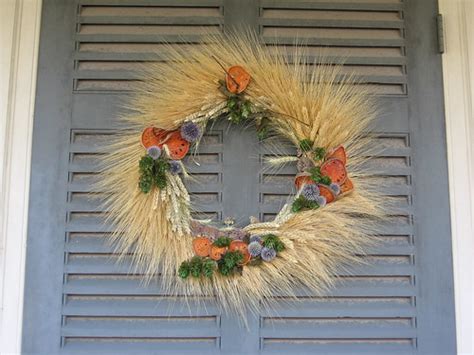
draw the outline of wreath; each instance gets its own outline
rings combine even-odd
[[[337,275],[355,262],[363,262],[361,256],[373,242],[372,235],[376,234],[374,219],[383,217],[377,192],[370,183],[370,175],[365,164],[375,141],[368,131],[375,114],[373,103],[366,90],[352,75],[344,74],[342,65],[305,62],[304,48],[299,47],[289,54],[277,48],[262,45],[254,33],[209,37],[198,45],[182,47],[167,45],[165,62],[154,62],[143,67],[142,79],[136,87],[128,105],[131,111],[125,115],[126,128],[119,133],[106,156],[100,187],[105,193],[109,219],[115,225],[114,240],[120,255],[132,257],[134,268],[148,281],[157,276],[163,288],[173,294],[201,297],[215,296],[223,311],[234,312],[245,318],[248,310],[258,312],[264,307],[271,307],[274,294],[295,300],[303,286],[310,293],[321,294],[333,285]],[[273,137],[281,137],[290,141],[298,149],[295,157],[277,153],[267,161],[275,167],[296,162],[295,193],[271,222],[261,222],[254,219],[245,228],[235,228],[229,220],[224,228],[213,222],[193,219],[191,212],[193,208],[184,182],[192,177],[181,160],[191,152],[196,151],[208,124],[220,118],[236,124],[255,121],[258,137],[263,140]]]

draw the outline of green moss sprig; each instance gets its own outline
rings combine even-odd
[[[285,247],[284,243],[281,241],[279,237],[273,234],[268,234],[263,236],[262,237],[262,243],[264,247],[270,248],[274,249],[277,253],[284,251]]]
[[[330,185],[332,182],[329,176],[323,176],[321,173],[320,167],[315,167],[311,169],[310,170],[311,178],[315,183],[319,184]]]
[[[228,237],[223,236],[218,238],[213,242],[213,246],[214,245],[218,247],[229,247],[231,242],[232,242],[232,239]]]
[[[178,270],[178,274],[181,278],[185,279],[191,276],[195,278],[198,278],[202,276],[209,278],[212,276],[216,268],[216,262],[211,259],[198,256],[194,256],[191,260],[182,262]]]
[[[313,149],[313,158],[318,161],[319,161],[323,160],[326,154],[326,150],[324,148],[320,147],[315,147],[317,148]]]
[[[313,146],[313,141],[312,141],[309,139],[303,139],[299,141],[299,149],[300,147],[301,151],[306,152],[311,151],[311,150]]]
[[[154,159],[148,155],[144,155],[141,159],[139,163],[139,170],[140,174],[138,186],[143,193],[149,193],[154,186],[160,189],[166,188],[167,184],[166,173],[169,169],[170,165],[168,161],[162,158]]]
[[[178,275],[183,279],[187,279],[188,277],[199,278],[203,276],[207,278],[211,278],[216,270],[223,276],[229,276],[239,272],[243,269],[241,265],[244,259],[244,255],[239,251],[227,251],[218,262],[206,257],[195,256],[189,260],[182,262],[178,270]]]
[[[270,133],[270,119],[267,117],[262,117],[261,119],[257,119],[256,124],[257,132],[257,136],[260,141],[262,141],[269,137]]]
[[[292,204],[291,210],[295,213],[299,212],[303,210],[311,209],[315,209],[319,208],[319,204],[315,201],[312,201],[307,199],[303,196],[300,195],[300,196],[295,199]]]
[[[228,276],[237,272],[242,268],[239,265],[243,262],[244,258],[243,254],[239,251],[227,251],[218,262],[218,269],[219,273],[225,276]]]
[[[229,95],[227,102],[227,107],[229,111],[229,120],[235,124],[239,124],[249,119],[252,113],[252,109],[251,104],[249,100],[244,99],[242,95]]]

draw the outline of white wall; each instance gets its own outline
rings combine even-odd
[[[474,265],[473,261],[474,253],[474,156],[474,119],[473,115],[474,87],[474,0],[439,0],[440,11],[443,15],[445,26],[445,53],[443,57],[443,71],[445,91],[445,104],[450,195],[453,242],[453,254],[458,354],[474,354],[474,330],[473,326],[474,316],[474,295],[473,291],[474,277]]]
[[[32,128],[40,18],[41,0],[0,0],[0,194],[0,353],[13,354],[20,352],[24,271]],[[474,161],[474,124],[473,113],[474,91],[474,8],[474,0],[439,0],[446,26],[446,52],[443,57],[445,88],[447,133],[453,239],[454,270],[456,306],[458,354],[463,355],[474,354],[473,344],[474,296],[473,292],[474,266],[472,261],[474,254]]]
[[[40,19],[41,0],[0,0],[0,7],[0,205],[0,351],[4,354],[15,354],[20,352],[24,272],[30,165],[32,129]]]

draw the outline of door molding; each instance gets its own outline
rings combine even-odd
[[[474,307],[472,306],[474,277],[472,271],[474,267],[473,259],[474,241],[474,138],[474,39],[470,34],[474,33],[474,24],[471,20],[474,16],[474,2],[466,0],[439,0],[439,9],[444,18],[445,32],[445,52],[442,57],[445,106],[449,182],[454,277],[457,337],[458,355],[474,354]]]
[[[0,3],[0,32],[1,36],[0,69],[0,140],[0,220],[0,350],[2,354],[20,354],[22,330],[26,240],[27,234],[28,209],[32,137],[39,38],[42,0],[7,0]]]

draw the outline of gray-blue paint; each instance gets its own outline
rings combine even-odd
[[[107,79],[133,79],[133,73],[122,71],[80,71],[74,68],[73,60],[150,60],[151,53],[105,53],[75,52],[75,40],[122,42],[127,40],[153,43],[165,39],[177,40],[177,36],[131,35],[76,35],[75,23],[104,23],[108,18],[76,16],[79,5],[122,5],[130,0],[83,0],[76,2],[45,0],[43,10],[38,84],[34,131],[25,297],[23,349],[25,353],[176,354],[253,354],[261,352],[271,354],[405,354],[442,355],[455,354],[455,337],[445,137],[440,56],[436,52],[436,1],[424,0],[393,4],[269,1],[254,2],[181,0],[177,1],[134,0],[135,6],[164,5],[223,6],[223,17],[203,19],[203,24],[224,24],[225,29],[247,24],[258,29],[267,25],[296,25],[291,20],[261,20],[258,5],[265,7],[317,9],[403,11],[404,20],[379,24],[368,21],[349,21],[346,27],[371,26],[397,28],[406,32],[405,39],[366,39],[310,38],[306,43],[359,46],[403,46],[407,57],[367,58],[366,65],[406,65],[407,75],[394,80],[406,86],[406,95],[378,97],[382,111],[376,126],[389,145],[374,168],[394,183],[381,187],[388,196],[401,197],[394,206],[394,214],[401,216],[379,227],[389,242],[373,249],[373,264],[352,269],[356,279],[345,273],[327,298],[309,297],[303,287],[299,293],[303,298],[299,304],[289,306],[282,302],[275,309],[250,320],[249,333],[242,329],[235,318],[220,314],[211,298],[203,305],[191,304],[190,311],[180,302],[167,298],[158,281],[144,288],[138,279],[127,275],[127,265],[117,265],[108,257],[111,247],[104,243],[100,233],[109,229],[102,226],[100,215],[79,215],[96,212],[100,201],[82,199],[80,193],[90,191],[89,177],[78,174],[95,171],[94,161],[76,160],[79,155],[100,152],[100,143],[92,138],[111,133],[123,95],[106,91],[82,92],[75,90],[74,81],[90,78]],[[257,142],[252,128],[242,131],[219,122],[212,130],[218,142],[203,146],[202,152],[217,156],[217,161],[190,168],[194,173],[214,173],[204,186],[188,185],[204,212],[217,213],[218,218],[233,214],[242,224],[249,215],[274,214],[291,188],[292,167],[280,172],[282,181],[264,185],[259,156],[267,150]],[[158,17],[152,19],[125,17],[127,23],[178,23],[183,19]],[[301,22],[302,26],[337,26],[339,21]],[[391,83],[391,77],[371,76],[369,82]],[[364,64],[364,57],[349,59],[348,63]],[[279,43],[294,43],[292,38],[279,38]],[[81,135],[94,141],[74,141]],[[188,339],[188,342],[177,342],[167,338]],[[277,314],[282,320],[268,321]],[[189,24],[200,20],[192,15]],[[198,321],[186,318],[190,312]]]

